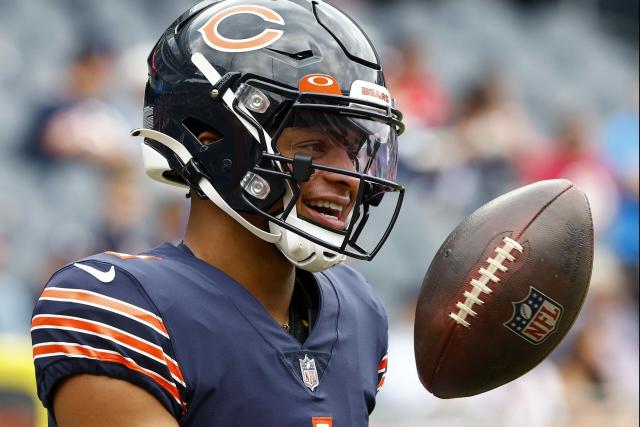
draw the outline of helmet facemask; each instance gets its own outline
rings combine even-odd
[[[290,99],[290,107],[277,126],[260,142],[263,147],[263,163],[248,174],[251,178],[244,182],[246,204],[253,205],[252,199],[259,198],[259,192],[275,179],[286,181],[288,189],[279,206],[266,212],[256,207],[255,211],[268,219],[271,233],[283,233],[283,238],[276,244],[292,262],[306,264],[311,270],[313,265],[335,264],[344,260],[345,256],[367,260],[372,259],[385,241],[398,215],[404,190],[394,182],[397,163],[397,136],[402,130],[401,115],[389,106],[384,107],[374,102],[343,96],[312,93],[301,93],[256,80],[251,80],[243,84],[236,95],[246,109],[265,108],[269,101],[259,101],[260,96],[267,100],[272,91]],[[383,209],[389,218],[377,237],[361,235],[370,218],[371,207],[380,205],[384,195],[391,193],[396,197]],[[250,122],[252,118],[236,106],[236,110]],[[257,183],[258,190],[251,188]]]

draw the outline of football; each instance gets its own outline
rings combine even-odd
[[[519,377],[537,365],[558,345],[576,319],[586,295],[590,279],[593,255],[593,225],[587,196],[570,181],[559,179],[538,182],[507,193],[484,205],[464,220],[447,238],[434,257],[423,281],[417,304],[414,335],[416,364],[420,380],[427,390],[441,398],[467,397],[491,390]]]

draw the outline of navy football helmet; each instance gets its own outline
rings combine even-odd
[[[309,271],[320,271],[343,261],[346,256],[368,260],[375,256],[391,231],[400,210],[404,189],[395,182],[397,163],[397,136],[403,131],[402,116],[386,88],[378,57],[368,38],[352,20],[339,10],[320,0],[220,0],[201,2],[178,18],[162,35],[149,56],[149,78],[145,94],[144,127],[131,132],[144,137],[143,152],[147,173],[158,181],[187,187],[200,198],[207,198],[257,236],[276,245],[292,263]],[[352,189],[331,200],[304,200],[303,188],[317,174],[328,174],[350,182]],[[394,194],[392,207],[383,209],[388,217],[374,238],[362,232],[373,210],[387,194]],[[262,229],[249,222],[242,213],[260,214],[269,225]],[[199,141],[198,135],[209,129],[222,138],[209,144]]]

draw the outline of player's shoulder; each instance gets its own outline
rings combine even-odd
[[[181,260],[179,249],[169,243],[163,245],[140,254],[128,254],[109,251],[89,256],[68,264],[53,274],[43,289],[33,312],[33,318],[37,319],[44,315],[83,316],[98,313],[101,322],[106,317],[109,322],[114,320],[128,322],[126,316],[144,319],[164,318],[168,307],[186,298],[178,298],[186,287],[175,286],[176,283],[185,283],[186,278],[194,276],[189,270],[188,261]],[[150,323],[163,333],[165,329],[154,320]]]
[[[352,305],[366,306],[384,317],[387,317],[383,306],[367,279],[358,271],[352,267],[346,264],[341,264],[320,273],[324,276],[332,283],[339,297],[346,303]]]
[[[181,263],[176,262],[175,247],[165,244],[140,254],[130,254],[111,251],[95,254],[73,262],[66,265],[52,275],[44,289],[43,294],[61,293],[60,289],[77,292],[95,292],[127,300],[138,294],[147,294],[156,289],[168,288],[162,284],[170,282],[170,272],[176,272],[183,268]],[[151,283],[155,285],[151,287],[147,285]]]
[[[31,326],[31,334],[39,395],[46,406],[50,407],[57,384],[65,378],[82,373],[105,375],[125,380],[144,388],[158,398],[177,417],[184,408],[184,393],[186,385],[173,348],[164,302],[172,297],[162,293],[162,287],[149,286],[148,277],[153,277],[159,282],[170,282],[167,273],[175,262],[161,257],[164,251],[160,248],[137,256],[110,252],[90,256],[65,266],[53,275],[44,288],[34,308]]]

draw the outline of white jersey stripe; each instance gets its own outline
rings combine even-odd
[[[86,305],[98,308],[124,316],[132,320],[136,321],[145,325],[151,328],[155,331],[160,334],[165,338],[170,339],[170,337],[163,331],[159,329],[153,325],[145,321],[134,316],[132,316],[119,310],[104,306],[100,304],[68,298],[44,297],[40,297],[39,300],[43,300],[74,303]]]
[[[155,314],[149,311],[132,304],[126,302],[121,300],[104,295],[99,293],[81,289],[69,288],[56,287],[50,286],[45,289],[64,291],[81,293],[91,295],[113,301],[113,302],[125,305],[131,308],[142,312],[156,318],[158,321],[162,322],[161,318]]]
[[[50,345],[59,345],[84,348],[99,353],[105,353],[117,355],[125,359],[153,377],[159,378],[167,382],[176,387],[175,383],[156,372],[140,365],[132,359],[121,354],[115,351],[96,348],[91,346],[74,343],[64,342],[45,342],[31,346],[34,348]],[[100,360],[100,359],[84,355],[70,354],[62,352],[52,352],[34,356],[34,360],[41,358],[60,356],[80,358],[85,358],[95,360]],[[173,396],[179,405],[185,405],[185,403]]]
[[[71,316],[59,315],[37,315],[32,318],[35,319],[45,317],[50,317],[81,321],[97,325],[123,334],[150,346],[162,353],[164,360],[158,358],[142,350],[121,341],[113,337],[82,329],[67,326],[47,325],[35,326],[31,328],[31,331],[42,329],[53,329],[73,331],[99,337],[113,342],[117,344],[130,349],[140,354],[166,366],[169,368],[167,361],[171,362],[179,371],[179,364],[165,353],[163,348],[146,340],[115,327],[99,322],[93,321],[88,319]],[[186,387],[186,384],[172,373],[172,377],[176,379],[180,384]]]

